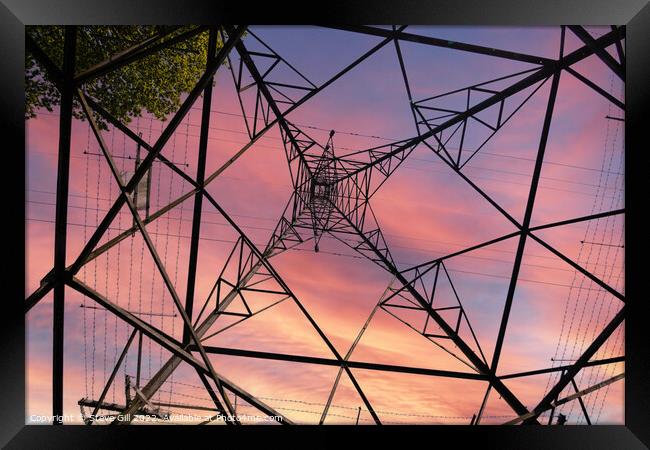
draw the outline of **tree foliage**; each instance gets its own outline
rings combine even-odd
[[[83,85],[84,91],[120,120],[129,123],[133,117],[141,116],[144,109],[162,121],[179,107],[182,94],[190,91],[205,69],[207,54],[208,32],[206,31],[104,75]],[[80,73],[118,53],[151,37],[161,31],[159,26],[78,26],[75,73]],[[42,108],[51,112],[60,102],[60,93],[53,82],[48,79],[46,70],[27,51],[25,69],[26,110],[25,119],[34,118]],[[64,26],[27,26],[26,31],[52,60],[61,68],[63,59]],[[73,117],[83,120],[84,114],[76,97],[73,107]],[[166,40],[186,31],[191,27],[182,27],[164,38]],[[217,44],[217,51],[222,45],[220,39]],[[100,121],[100,125],[105,129],[105,123]]]

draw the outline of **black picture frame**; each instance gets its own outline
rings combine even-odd
[[[268,2],[257,5],[231,1],[167,0],[128,1],[62,0],[55,2],[43,0],[2,0],[0,7],[1,83],[0,91],[5,157],[3,198],[10,212],[4,219],[12,226],[4,231],[2,271],[12,281],[4,284],[7,322],[2,329],[2,351],[0,427],[0,444],[9,448],[76,448],[80,447],[111,448],[125,446],[145,437],[148,446],[160,439],[170,445],[176,438],[192,445],[200,441],[222,444],[223,437],[235,437],[241,441],[259,433],[280,439],[278,446],[291,441],[305,446],[312,442],[337,446],[352,439],[371,439],[403,445],[474,445],[481,448],[586,448],[633,449],[650,447],[650,361],[647,344],[646,308],[641,286],[644,272],[641,255],[644,247],[643,208],[647,201],[643,184],[647,142],[646,133],[650,94],[650,7],[647,0],[585,0],[563,1],[503,0],[487,2],[478,0],[450,1],[332,1],[309,5],[305,2]],[[584,427],[476,427],[454,426],[382,427],[299,427],[290,431],[285,427],[249,427],[243,429],[203,427],[199,430],[176,426],[127,428],[68,426],[64,427],[25,425],[25,368],[24,289],[25,185],[24,82],[24,24],[94,24],[249,23],[257,24],[354,23],[386,24],[391,23],[446,25],[626,25],[626,242],[626,296],[627,300],[626,338],[625,425]]]

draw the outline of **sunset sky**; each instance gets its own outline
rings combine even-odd
[[[531,226],[624,208],[623,122],[605,118],[622,116],[620,109],[565,71],[561,77]],[[512,232],[514,226],[425,146],[420,144],[370,201],[397,267],[402,270]],[[498,370],[499,375],[545,368],[575,360],[618,311],[622,303],[537,243],[528,238]],[[324,146],[331,129],[336,156],[417,136],[394,44],[389,44],[287,116],[288,120]],[[341,354],[345,354],[392,279],[392,275],[329,236],[324,236],[316,254],[310,241],[269,261]],[[293,190],[280,134],[276,125],[206,188],[260,250],[264,248]],[[384,423],[468,424],[481,405],[488,382],[351,369],[380,418]],[[518,221],[523,219],[551,83],[549,79],[463,169],[463,173]],[[97,399],[132,329],[69,287],[66,291],[64,413],[78,416],[80,398]],[[183,324],[140,236],[135,235],[86,265],[76,277],[125,308],[180,340]],[[216,371],[298,423],[318,423],[339,368],[212,354]],[[56,109],[26,122],[27,295],[36,289],[53,264],[58,118]],[[512,238],[444,262],[487,361],[491,361],[519,238]],[[73,121],[67,263],[73,262],[119,192],[86,121]],[[400,42],[414,101],[533,68],[531,64],[419,44]],[[251,27],[252,32],[319,86],[382,39],[350,32],[308,27]],[[214,346],[333,358],[329,350],[291,299],[285,301],[204,342]],[[624,292],[623,216],[618,215],[537,232],[538,236],[619,291]],[[350,360],[468,372],[467,367],[381,309],[375,315]],[[558,59],[561,28],[413,27],[408,32]],[[27,316],[27,422],[32,414],[51,415],[52,294],[47,295]],[[206,172],[210,175],[249,141],[230,71],[222,66],[215,76]],[[147,226],[179,295],[185,297],[193,199]],[[222,215],[204,200],[198,262],[195,315],[202,306],[237,237]],[[201,112],[199,99],[161,153],[195,177]],[[210,406],[210,400],[191,366],[183,363],[155,397],[154,401]],[[623,381],[583,397],[593,422],[623,424]],[[361,406],[360,424],[372,424],[372,418],[344,373],[325,423],[354,423]],[[157,161],[152,170],[151,211],[156,211],[189,190],[191,186]],[[503,381],[528,409],[534,408],[558,377],[555,373]],[[624,85],[595,55],[573,67],[623,102]],[[103,136],[122,171],[134,171],[135,144],[111,128]],[[142,378],[148,380],[171,354],[144,337]],[[124,405],[124,375],[136,376],[136,345],[132,346],[106,401]],[[581,390],[624,371],[623,363],[584,369],[575,379]],[[489,396],[482,423],[499,424],[517,416],[494,390]],[[145,115],[128,124],[152,145],[166,124]],[[623,355],[623,327],[612,335],[593,359]],[[123,209],[100,244],[133,225],[128,208]],[[559,409],[573,423],[585,423],[578,403],[572,402]],[[255,311],[278,299],[262,294],[249,298]],[[567,30],[565,55],[583,44]],[[515,108],[537,85],[506,101],[506,108]],[[214,332],[236,320],[227,316],[216,321]],[[259,47],[251,34],[242,40],[251,51]],[[609,27],[588,27],[595,38],[609,31]],[[255,410],[239,400],[239,412],[253,415]],[[478,140],[482,132],[476,121],[469,135]],[[441,285],[441,296],[450,299],[450,287]],[[574,393],[570,385],[560,397]],[[493,86],[501,90],[510,80]]]

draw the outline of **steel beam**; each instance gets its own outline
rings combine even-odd
[[[519,239],[508,290],[506,297],[500,326],[492,358],[491,369],[492,373],[496,373],[514,296],[523,257],[526,241],[531,220],[545,153],[547,141],[553,116],[553,112],[559,84],[561,72],[558,69],[553,76],[544,120],[535,164],[523,222],[521,227],[522,233]]]
[[[65,74],[51,59],[27,32],[25,35],[25,45],[28,52],[32,54],[38,63],[42,65],[46,72],[48,78],[56,85],[59,90],[63,90],[63,85],[65,81]]]
[[[225,414],[225,409],[224,409],[220,400],[217,395],[214,391],[207,378],[204,374],[197,370],[197,374],[199,377],[210,397],[215,405],[216,408],[219,413]],[[236,417],[233,417],[233,420],[226,420],[226,425],[231,425],[235,424],[239,425],[240,423]],[[144,395],[142,399],[144,401],[149,401]]]
[[[563,398],[558,399],[555,403],[555,406],[558,406],[568,402],[576,398],[580,398],[585,395],[601,388],[609,385],[624,378],[626,374],[621,373],[594,385]]]
[[[121,192],[121,196],[125,201],[132,214],[133,217],[166,287],[170,294],[183,320],[186,329],[197,347],[206,366],[211,373],[228,411],[232,414],[232,407],[221,385],[218,377],[209,358],[205,352],[178,295],[159,255],[132,200],[128,195],[127,188],[123,183],[121,176],[106,145],[105,145],[98,126],[86,101],[82,91],[78,89],[78,94],[81,104],[95,136]]]
[[[567,225],[596,219],[601,218],[608,217],[616,215],[625,214],[625,210],[623,207],[622,209],[612,210],[588,215],[551,223],[530,227],[529,226],[529,231],[531,232],[539,230]]]
[[[606,91],[595,83],[590,80],[569,66],[566,70],[572,75],[583,83],[588,86],[622,110],[625,111],[625,104]]]
[[[492,386],[491,384],[488,384],[481,405],[473,423],[473,425],[478,425],[480,422],[482,418],[489,396]]]
[[[478,373],[453,371],[396,365],[357,361],[340,360],[336,359],[270,352],[248,350],[235,348],[211,346],[204,346],[206,353],[262,359],[293,362],[356,369],[412,374],[451,378],[478,380],[487,380],[489,376]],[[194,350],[194,346],[190,346],[190,350]]]
[[[332,84],[378,51],[391,41],[390,37],[386,38],[363,54],[329,79],[286,110],[280,117],[285,117],[314,96]],[[133,226],[95,250],[87,251],[76,260],[74,267],[70,266],[67,270],[74,275],[82,265],[95,258],[135,232],[137,227]],[[210,175],[205,178],[204,187],[214,180],[240,157],[270,129],[278,123],[280,119],[276,117],[248,143]],[[89,97],[87,102],[104,117],[149,151],[154,153],[154,148],[142,140],[136,138],[136,133],[125,131],[129,129],[122,124],[118,125],[119,121],[113,118]],[[196,193],[199,188],[195,186],[195,189],[185,194],[145,219],[145,223],[150,223]],[[45,285],[30,296],[27,308],[27,312],[53,287],[49,281],[45,280]],[[158,150],[154,155],[173,170],[191,183],[196,182],[188,177],[173,164],[167,163]],[[53,64],[53,78],[61,71]],[[36,45],[35,52],[40,50]]]
[[[527,234],[534,240],[578,271],[622,302],[625,303],[625,295],[619,292],[608,284],[585,269],[574,261],[569,258],[537,236],[532,233]]]
[[[506,98],[529,87],[542,80],[552,75],[559,69],[566,69],[593,54],[594,50],[589,46],[584,46],[565,56],[554,63],[542,67],[530,75],[461,113],[456,115],[443,123],[422,134],[408,140],[403,144],[361,168],[348,172],[345,177],[350,177],[402,152],[407,148],[422,142],[440,132],[484,110]],[[608,33],[595,40],[596,46],[605,46],[610,45],[619,39],[620,27],[616,30]]]
[[[126,185],[127,192],[131,192],[150,167],[154,158],[158,158],[165,162],[165,160],[160,153],[166,143],[205,88],[234,45],[235,41],[239,39],[245,30],[245,27],[239,27],[235,35],[231,35],[183,103],[178,111],[171,120],[153,147],[142,141],[143,147],[150,152],[139,166],[135,173]],[[95,248],[101,238],[125,203],[125,196],[119,196],[101,222],[74,262],[65,270],[70,276],[74,276],[84,264],[108,250],[137,230],[135,225],[129,230],[114,238],[96,250]],[[25,307],[28,312],[53,286],[53,269],[43,280],[44,284],[33,294],[29,296],[29,301]],[[193,195],[197,191],[191,191],[147,218],[144,223],[149,223],[161,216],[175,206]],[[186,175],[173,164],[169,163],[170,168],[190,180],[195,185],[195,181]],[[91,99],[87,99],[88,104],[94,103]],[[113,122],[117,122],[116,118]]]
[[[528,63],[532,64],[547,65],[553,64],[555,60],[539,56],[531,55],[471,44],[409,33],[401,31],[395,35],[395,39],[455,50],[485,55]],[[382,37],[387,37],[392,35],[390,30],[368,26],[346,25],[336,25],[327,27],[348,31]]]
[[[625,56],[622,44],[621,39],[620,39],[616,41],[616,46],[617,52],[619,59],[619,63],[623,66],[625,66],[626,62]],[[612,30],[616,31],[619,29],[615,26],[613,25],[611,26]]]
[[[246,29],[242,26],[229,38],[185,100],[177,112],[170,120],[153,147],[152,151],[146,156],[124,188],[129,194],[149,169],[156,155],[160,153],[174,132],[205,88],[211,81],[214,74],[223,62],[235,43],[241,36]],[[72,275],[76,274],[83,264],[88,256],[96,246],[126,201],[126,196],[120,195],[109,210],[75,261],[68,270]]]
[[[70,287],[93,300],[125,322],[136,328],[148,337],[175,355],[160,369],[168,374],[164,379],[156,381],[156,390],[160,387],[175,368],[184,361],[207,376],[212,377],[210,370],[183,347],[181,343],[112,302],[102,295],[76,278],[72,278],[69,282]],[[283,417],[280,413],[257,399],[252,395],[223,376],[218,374],[219,380],[226,389],[234,393],[267,414]],[[118,421],[117,425],[128,423],[136,412],[140,410],[144,403],[133,400],[131,404],[138,404],[137,408],[127,408],[125,412],[128,421]],[[154,394],[149,393],[153,379],[141,390],[148,399]],[[285,417],[282,423],[291,423]]]
[[[568,384],[577,374],[581,370],[585,367],[587,363],[623,321],[625,317],[625,304],[615,316],[583,353],[574,364],[567,369],[565,374],[561,377],[555,385],[546,395],[532,411],[533,415],[524,421],[525,424],[529,424],[535,421],[541,412],[545,411],[550,406],[553,399],[557,397]]]
[[[223,299],[218,309],[211,312],[202,323],[196,326],[196,335],[200,338],[206,335],[212,326],[228,306],[238,295],[238,288],[245,286],[251,280],[258,270],[268,264],[267,258],[271,257],[273,253],[273,248],[271,244],[274,241],[272,237],[265,251],[262,255],[261,253],[257,263],[246,274],[242,276],[237,287],[231,290]],[[182,361],[182,356],[174,354],[159,370],[149,381],[146,386],[142,389],[144,394],[150,397],[162,386],[167,378],[172,374]],[[279,415],[278,413],[249,394],[244,392],[241,388],[237,388],[237,394],[262,411],[270,415]],[[142,402],[135,398],[127,407],[124,412],[127,417],[131,417],[133,413],[142,407]],[[222,376],[222,384],[228,389],[232,390],[236,388],[233,383],[224,382]],[[206,198],[215,205],[220,208],[218,204],[206,193]],[[243,234],[236,225],[233,225],[236,230]],[[183,351],[188,351],[189,345],[184,347]],[[291,423],[285,418],[283,424]],[[232,220],[226,215],[227,220]]]
[[[603,381],[581,391],[579,391],[566,397],[552,401],[544,410],[537,412],[532,412],[514,419],[505,423],[504,425],[513,425],[523,421],[524,425],[527,421],[532,419],[534,415],[538,415],[545,411],[550,409],[553,412],[555,408],[576,399],[581,399],[581,397],[624,378],[626,374],[622,373]],[[549,421],[550,426],[552,419],[552,413]]]
[[[579,403],[585,419],[588,425],[592,425],[589,415],[581,395],[578,398]],[[576,394],[580,392],[574,377],[574,378],[571,379],[571,383],[573,387]]]
[[[535,370],[510,374],[500,375],[499,378],[503,380],[513,378],[517,378],[538,375],[542,374],[555,372],[562,371],[569,369],[573,365],[565,365],[548,368]],[[598,360],[590,361],[584,364],[584,367],[588,367],[625,362],[625,356],[619,356],[617,357],[607,358]]]
[[[279,108],[262,76],[250,57],[244,44],[240,41],[235,45],[241,59],[247,68],[259,90],[263,95],[278,121],[279,125],[289,139],[291,143],[296,149],[299,148],[292,131],[289,127],[287,122]],[[302,157],[305,164],[305,168],[311,177],[312,175],[311,170],[304,160],[302,153],[298,152],[300,157]]]
[[[162,40],[179,29],[181,27],[175,26],[171,26],[151,37],[115,55],[111,55],[107,60],[101,62],[79,74],[75,79],[75,83],[78,85],[89,82],[101,76],[144,58],[154,53],[165,49],[179,42],[189,39],[206,30],[207,26],[198,26],[162,42]]]
[[[138,332],[138,328],[134,328],[123,349],[109,377],[97,403],[87,423],[88,425],[92,424],[101,404],[102,404],[119,369],[128,351],[131,344],[135,337]]]
[[[196,275],[199,245],[203,195],[200,190],[194,197],[194,202],[191,234],[187,286],[185,304],[185,310],[191,322],[192,316],[195,289]],[[211,113],[212,95],[212,89],[213,83],[211,82],[206,87],[203,94],[203,100],[198,155],[196,181],[199,186],[204,184],[207,149]],[[216,51],[217,37],[217,27],[211,27],[210,32],[207,55],[208,64],[214,57]],[[183,330],[183,343],[188,344],[190,340],[190,332],[186,324]]]
[[[299,156],[304,164],[309,176],[312,177],[313,175],[302,152],[298,151],[299,147],[293,134],[279,108],[269,91],[263,79],[249,55],[243,43],[239,40],[235,45],[241,57],[255,81],[259,89],[264,96],[268,104],[278,120],[280,125],[283,129],[298,152]],[[303,314],[308,320],[319,335],[339,361],[343,361],[342,357],[301,303],[293,294],[288,287],[282,282],[277,274],[274,274],[276,279],[292,298]],[[362,390],[351,371],[346,366],[345,370],[347,374],[364,403],[369,412],[377,424],[381,424],[380,420],[369,401]]]
[[[343,361],[347,362],[351,356],[370,323],[381,303],[381,297],[380,300],[370,313],[366,321],[360,330],[345,356]],[[323,424],[326,418],[341,377],[343,371],[343,367],[341,367],[338,372],[331,390],[319,421],[319,425]],[[384,296],[388,289],[388,287],[384,292]]]
[[[63,290],[66,284],[90,297],[140,331],[140,340],[143,332],[152,339],[172,352],[173,356],[150,381],[142,391],[142,398],[137,397],[125,407],[125,411],[132,410],[137,412],[144,402],[146,403],[183,359],[196,369],[219,410],[219,399],[214,394],[206,376],[213,379],[227,404],[228,398],[223,391],[223,387],[245,399],[262,411],[275,416],[277,413],[273,409],[260,402],[249,394],[236,387],[215,372],[207,355],[208,353],[228,354],[229,355],[325,365],[340,366],[339,378],[342,370],[345,370],[371,413],[379,425],[379,419],[349,369],[383,370],[403,373],[418,373],[424,375],[486,380],[494,387],[520,416],[520,420],[523,416],[527,423],[536,422],[536,418],[540,415],[537,408],[530,413],[503,384],[501,380],[558,370],[557,368],[544,369],[513,375],[496,376],[500,351],[508,320],[509,311],[517,281],[526,239],[529,236],[544,245],[555,254],[579,270],[578,265],[530,233],[536,230],[622,213],[624,210],[618,210],[614,212],[599,213],[599,214],[533,227],[529,226],[545,147],[541,144],[539,149],[524,221],[520,225],[458,170],[453,169],[476,189],[519,228],[519,231],[492,240],[493,243],[519,235],[519,245],[492,364],[490,368],[484,360],[482,361],[458,335],[448,326],[449,330],[444,328],[447,324],[442,318],[438,324],[474,365],[478,373],[454,372],[392,365],[348,361],[352,348],[343,359],[300,302],[293,294],[266,259],[272,256],[277,242],[281,241],[281,236],[276,239],[275,232],[264,253],[259,252],[243,233],[207,192],[205,186],[216,177],[259,138],[258,134],[232,158],[213,174],[205,178],[205,153],[207,148],[207,126],[209,125],[210,100],[205,98],[211,96],[211,85],[203,84],[201,88],[204,94],[201,133],[199,139],[199,169],[197,170],[197,179],[193,179],[159,154],[165,144],[191,106],[197,100],[196,92],[207,77],[210,82],[214,76],[215,69],[210,64],[189,97],[194,96],[191,102],[185,101],[162,135],[152,147],[148,144],[145,147],[149,153],[145,161],[149,167],[142,169],[138,167],[136,174],[124,185],[112,161],[109,152],[104,148],[103,143],[98,135],[98,139],[123,193],[114,204],[79,256],[68,269],[65,268],[65,233],[63,243],[63,262],[61,264],[61,249],[55,250],[55,268],[43,280],[42,284],[26,301],[26,310],[29,311],[54,286],[55,291],[55,335],[57,311],[57,298],[61,300],[59,303],[60,313],[63,321]],[[293,300],[335,356],[335,359],[202,346],[201,339],[209,330],[210,327],[224,311],[240,289],[245,287],[252,278],[263,266]],[[85,263],[112,247],[139,229],[147,244],[184,320],[183,342],[179,342],[130,314],[73,277]],[[195,203],[190,248],[190,266],[188,271],[188,288],[186,293],[185,307],[182,306],[143,225],[150,223],[149,218],[141,220],[127,194],[135,187],[136,184],[148,169],[156,157],[185,179],[188,180],[194,189],[151,216],[152,221],[169,211],[181,202],[195,195]],[[200,234],[201,199],[205,197],[223,215],[232,227],[239,233],[242,247],[244,242],[250,247],[250,259],[253,255],[260,260],[255,264],[252,264],[247,273],[243,273],[220,307],[209,315],[199,326],[192,326],[191,311],[193,307],[198,240]],[[424,37],[403,32],[404,27],[397,30],[393,27],[393,31],[373,27],[357,27],[362,30],[356,31],[379,35],[386,39],[320,87],[316,88],[282,114],[272,97],[267,84],[272,88],[273,83],[266,83],[249,56],[242,42],[237,42],[244,27],[241,27],[235,31],[229,26],[229,38],[227,45],[231,47],[236,46],[256,83],[276,117],[262,130],[262,133],[277,123],[287,134],[291,143],[298,148],[293,133],[285,117],[290,112],[390,41],[394,40],[407,89],[410,92],[398,40],[420,42]],[[565,57],[561,55],[558,61],[538,58],[536,63],[541,65],[533,74],[472,108],[469,108],[459,115],[465,115],[464,118],[458,119],[458,115],[441,125],[446,128],[455,124],[503,99],[552,75],[554,79],[550,97],[556,95],[561,70],[574,72],[570,65],[596,52],[607,64],[610,65],[602,55],[608,42],[618,44],[619,55],[621,53],[620,40],[624,37],[624,31],[614,26],[612,32],[598,39],[591,38],[587,45]],[[360,225],[335,205],[342,218],[337,221],[337,225],[347,220],[354,230],[354,234],[358,234],[369,249],[364,249],[376,253],[387,269],[396,275],[404,289],[408,290],[420,304],[427,299],[422,299],[415,287],[397,270],[389,255],[387,256],[363,233],[363,218]],[[128,63],[129,58],[143,57],[141,54],[169,41],[161,42],[162,36],[155,36],[104,62],[83,74],[89,80],[98,75],[97,69],[106,73]],[[95,247],[125,202],[136,219],[134,227],[96,250]],[[491,54],[498,57],[520,60],[538,57],[450,42],[445,43],[432,41],[427,37],[423,43],[478,53]],[[64,106],[63,94],[69,82],[65,64],[62,72],[43,54],[39,54],[40,47],[35,46],[33,53],[40,63],[44,58],[46,70],[53,73],[52,78],[62,92],[62,112]],[[574,383],[574,374],[582,368],[590,365],[597,365],[597,362],[588,362],[591,356],[584,356],[592,349],[594,353],[602,343],[596,343],[600,336],[591,345],[576,364],[567,367],[567,373],[560,378],[560,382],[552,390],[559,389],[552,398],[557,403],[557,395],[562,389],[557,387],[564,381]],[[426,144],[424,134],[407,141],[400,147],[371,162],[346,174],[346,178],[354,176],[382,161],[395,156],[418,139]],[[59,189],[57,184],[57,240],[60,239],[59,227],[65,222],[60,220],[60,208],[62,208],[58,196],[65,192],[65,201],[67,205],[67,180],[65,189]],[[541,139],[540,141],[546,141],[552,112],[552,102],[550,98]],[[580,271],[624,301],[624,297],[584,269]],[[133,138],[134,133],[121,123],[113,124],[137,142],[142,140],[140,138]],[[92,122],[92,115],[81,91],[80,98],[89,119]],[[431,318],[438,322],[435,316],[438,313],[422,305]],[[64,134],[60,132],[59,179],[57,182],[59,185],[61,170],[61,136]],[[191,353],[193,351],[201,351],[202,362],[198,360]],[[73,91],[75,81],[82,80],[78,77],[74,78],[74,70],[70,76]],[[309,173],[309,167],[301,151],[299,154]],[[69,167],[69,133],[68,134],[67,166]],[[435,137],[436,129],[431,129],[427,135]],[[469,248],[474,249],[490,244],[486,243]],[[54,367],[56,366],[56,348],[54,351]],[[471,251],[468,249],[456,253],[456,255]],[[61,326],[61,356],[63,324]],[[612,100],[597,89],[596,90],[611,101]],[[616,363],[617,358],[608,358]],[[548,399],[545,397],[538,407]],[[612,326],[611,322],[603,333]],[[575,371],[573,376],[569,377],[571,371]],[[71,124],[71,104],[69,121]],[[129,342],[134,338],[136,329]],[[216,38],[216,31],[211,39]],[[470,113],[470,110],[481,107]],[[58,341],[54,338],[55,347]],[[34,47],[33,42],[28,47]],[[223,56],[227,57],[227,50]],[[352,247],[359,251],[359,247]],[[214,48],[211,46],[214,57]],[[56,376],[53,379],[56,385]],[[453,124],[447,125],[457,119]],[[213,61],[216,61],[221,53]],[[531,81],[535,77],[537,81]],[[616,324],[610,333],[616,328]]]
[[[63,382],[64,346],[65,272],[67,236],[67,223],[71,136],[74,84],[73,80],[75,67],[77,28],[73,26],[65,26],[63,65],[63,77],[59,121],[59,135],[55,226],[54,261],[54,270],[53,335],[52,390],[53,424],[58,425],[63,424]]]
[[[494,388],[517,414],[521,415],[529,413],[527,409],[509,389],[495,376],[486,363],[482,361],[457,333],[446,322],[431,306],[428,302],[383,254],[367,238],[362,231],[333,204],[334,208],[345,218],[349,225],[371,250],[375,252],[377,256],[389,271],[394,275],[396,279],[413,297],[442,330],[459,349],[471,363],[480,374],[486,375]]]
[[[593,37],[581,26],[569,26],[569,29],[581,40],[590,47],[597,56],[622,80],[625,81],[625,66],[619,63],[605,50],[606,46],[599,45]],[[613,32],[617,33],[618,38],[614,41],[619,43],[623,37],[618,36],[618,29],[614,29]]]

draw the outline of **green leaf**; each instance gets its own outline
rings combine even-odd
[[[127,65],[85,84],[84,88],[87,93],[118,119],[127,123],[134,117],[140,117],[145,110],[161,121],[178,108],[182,94],[190,91],[204,71],[207,57],[208,35],[206,31],[193,37]],[[158,33],[159,26],[78,26],[77,31],[76,74],[81,72],[138,43]],[[47,71],[27,52],[25,68],[26,107],[25,119],[34,118],[42,108],[51,112],[60,102],[60,94],[57,88],[47,77]],[[26,31],[52,60],[61,68],[63,57],[64,26],[27,26]],[[84,121],[81,105],[76,98],[73,105],[73,116]],[[189,30],[192,26],[185,26],[164,37],[163,42]],[[223,46],[220,38],[217,43],[217,51]],[[100,126],[106,129],[106,124],[100,120]]]

